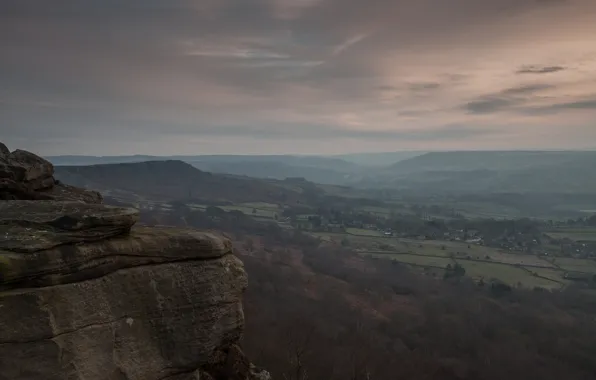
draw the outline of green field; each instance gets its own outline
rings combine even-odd
[[[596,273],[596,261],[575,259],[556,258],[556,262],[560,268],[534,255],[515,253],[494,248],[458,242],[405,239],[380,236],[367,236],[337,233],[311,233],[322,240],[339,244],[344,240],[348,240],[351,248],[363,255],[377,258],[397,261],[410,266],[416,270],[422,270],[427,274],[438,268],[444,268],[449,264],[458,263],[466,269],[466,275],[476,280],[483,279],[486,283],[492,279],[498,279],[512,286],[520,286],[528,288],[540,287],[551,289],[559,288],[571,282],[563,278],[565,271],[582,271]]]
[[[413,268],[435,276],[440,276],[443,268],[450,264],[458,263],[466,269],[466,276],[487,282],[494,278],[511,285],[529,288],[539,287],[551,289],[559,288],[572,282],[563,278],[566,271],[596,273],[596,261],[556,257],[554,265],[535,255],[509,252],[494,248],[460,242],[407,239],[385,236],[381,231],[357,228],[348,228],[345,233],[312,232],[311,235],[317,237],[322,241],[340,244],[348,242],[348,246],[361,254],[381,259],[398,261]],[[237,210],[263,221],[272,220],[283,211],[277,204],[257,202],[259,203],[244,203],[219,207],[227,211]],[[546,232],[553,238],[566,238],[578,241],[587,240],[596,241],[596,229],[578,228],[561,229]],[[388,214],[389,210],[377,207],[366,207],[365,211],[377,214]],[[196,209],[205,209],[204,205],[188,205]],[[476,215],[480,215],[481,207],[477,207]]]
[[[478,281],[482,279],[487,282],[493,279],[497,279],[506,283],[512,286],[520,286],[528,288],[540,287],[551,289],[559,288],[567,282],[562,279],[564,271],[548,268],[527,268],[517,267],[509,264],[463,259],[456,259],[457,263],[464,267],[466,271],[466,276]],[[445,268],[450,264],[453,265],[455,261],[447,257],[433,256],[425,256],[418,254],[399,254],[388,252],[382,253],[376,252],[362,252],[362,254],[383,259],[394,260],[407,265],[411,265],[416,269],[420,269],[420,267],[427,267],[424,269]]]
[[[310,232],[310,235],[318,237],[326,241],[333,241],[340,244],[344,239],[348,241],[350,247],[356,249],[370,250],[385,249],[389,248],[392,250],[398,250],[398,242],[396,238],[389,238],[381,235],[375,236],[371,234],[367,235],[357,235],[346,233],[315,232],[314,232]],[[375,232],[369,230],[364,231]]]
[[[508,207],[494,203],[488,202],[468,202],[458,201],[436,200],[430,202],[444,210],[452,210],[460,214],[470,218],[485,218],[489,217],[498,219],[505,218],[518,217],[521,213],[514,208]],[[401,201],[388,201],[389,207],[384,209],[379,207],[366,207],[362,208],[380,216],[389,216],[391,205],[394,205],[396,211],[400,214],[414,214],[413,210],[409,208],[409,204]],[[444,215],[428,215],[440,218],[448,218]]]
[[[516,264],[523,266],[534,267],[555,268],[554,265],[534,255],[525,254],[517,253],[510,253],[494,249],[488,255],[491,261],[515,265]]]
[[[547,235],[555,239],[564,239],[566,238],[575,241],[596,241],[596,228],[592,227],[590,228],[562,228],[550,231],[547,232]]]
[[[346,231],[348,234],[364,236],[379,237],[384,237],[383,233],[379,231],[366,229],[356,228],[347,228]]]
[[[517,263],[521,260],[515,256],[517,255],[505,254],[497,248],[495,248],[461,242],[443,241],[425,240],[421,241],[409,239],[399,239],[402,249],[415,253],[427,255],[444,256],[452,256],[456,258],[465,258],[469,257],[476,260],[489,260],[500,261],[506,258],[509,262]],[[523,256],[527,258],[529,256]]]
[[[250,203],[240,203],[232,205],[215,206],[225,211],[239,211],[247,215],[255,217],[255,219],[266,220],[274,220],[277,214],[278,218],[283,210],[276,204],[261,202],[254,202]],[[187,204],[188,207],[194,210],[204,211],[209,206],[201,204]]]
[[[562,268],[563,270],[568,271],[577,272],[596,273],[596,260],[581,259],[567,258],[561,258],[557,257],[555,260],[555,264]]]
[[[246,203],[240,203],[239,205],[247,207],[251,207],[259,209],[268,210],[272,210],[278,211],[280,208],[278,204],[262,202],[250,202]]]
[[[220,208],[226,211],[234,211],[232,210],[240,211],[247,215],[256,217],[261,218],[274,219],[277,214],[279,216],[282,210],[275,204],[266,203],[258,202],[253,203],[241,203],[229,206],[220,206]]]
[[[322,241],[340,244],[348,242],[348,246],[363,255],[381,259],[397,261],[425,273],[440,277],[447,266],[456,262],[466,269],[466,275],[476,280],[482,279],[486,282],[496,278],[510,285],[530,288],[539,287],[551,289],[560,288],[572,282],[563,278],[565,272],[579,272],[596,273],[596,260],[566,258],[556,257],[554,265],[539,256],[507,251],[463,242],[407,239],[385,236],[381,231],[357,228],[348,228],[345,233],[309,232]],[[227,211],[237,210],[258,220],[272,221],[284,211],[277,204],[257,202],[255,203],[243,203],[219,207]],[[578,228],[561,229],[546,232],[550,236],[559,238],[566,237],[576,241],[587,240],[596,241],[596,229]],[[375,207],[367,207],[365,211],[378,214],[389,213],[386,209]],[[193,209],[204,210],[207,206],[192,204]],[[552,250],[559,250],[554,245]],[[279,220],[280,225],[285,224]],[[282,227],[291,228],[289,225]]]
[[[497,256],[500,252],[498,249],[459,242],[427,240],[404,239],[402,238],[384,236],[382,232],[369,230],[355,229],[348,229],[346,234],[340,233],[316,232],[311,233],[311,235],[323,238],[328,241],[335,241],[339,242],[345,239],[349,240],[351,248],[360,248],[366,250],[375,250],[383,247],[403,253],[415,253],[419,254],[446,257],[452,256],[457,257],[465,257],[469,255],[473,258],[481,259],[487,256]],[[541,263],[546,266],[547,264]]]
[[[455,256],[457,252],[461,251],[460,247],[456,247],[447,243],[451,242],[425,241],[421,241],[405,239],[399,239],[399,250],[418,254],[435,256],[444,257]]]
[[[447,209],[452,209],[464,216],[464,217],[472,219],[479,218],[492,218],[499,219],[516,218],[521,216],[520,211],[512,207],[507,207],[497,203],[489,202],[455,201],[434,201],[433,203],[440,207]]]
[[[407,239],[383,236],[382,233],[376,231],[362,230],[371,233],[367,236],[360,234],[356,235],[336,233],[313,233],[317,236],[322,237],[329,241],[339,241],[346,239],[350,242],[353,248],[358,248],[372,251],[384,247],[385,251],[389,246],[391,251],[396,251],[400,253],[407,253],[464,259],[468,258],[473,260],[488,261],[513,265],[519,265],[533,267],[555,268],[552,264],[534,255],[530,255],[518,253],[513,253],[495,248],[461,242],[426,240]],[[373,236],[375,232],[379,236]]]
[[[389,217],[390,215],[390,209],[385,207],[365,206],[359,208],[359,210],[375,215],[383,217]]]
[[[466,275],[475,279],[483,278],[486,281],[494,278],[504,282],[511,286],[516,286],[520,285],[529,288],[537,287],[552,288],[559,288],[561,285],[555,281],[553,281],[534,276],[521,268],[505,264],[495,263],[480,262],[468,260],[458,260],[458,263],[466,269]]]
[[[549,278],[549,279],[563,283],[567,283],[567,282],[563,277],[565,271],[555,269],[547,268],[528,268],[531,272],[536,274],[539,276]]]
[[[448,264],[454,264],[452,260],[446,257],[428,256],[422,256],[414,254],[375,253],[370,253],[371,256],[385,259],[389,259],[401,262],[402,263],[423,266],[446,268]]]

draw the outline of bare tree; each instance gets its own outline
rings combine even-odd
[[[316,327],[305,319],[301,320],[296,320],[287,327],[285,333],[286,352],[289,366],[288,372],[283,374],[283,380],[309,380],[309,373],[307,363],[308,356],[312,353],[312,343]]]

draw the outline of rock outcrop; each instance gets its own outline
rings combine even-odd
[[[214,233],[185,229],[134,226],[138,216],[136,210],[102,205],[98,194],[54,183],[52,164],[28,152],[10,153],[0,143],[0,193],[6,201],[0,201],[0,380],[112,380],[269,379],[268,372],[258,370],[250,363],[237,345],[244,327],[242,295],[248,280],[242,263],[234,254],[230,241]]]
[[[98,192],[86,190],[62,184],[54,179],[54,167],[50,162],[32,153],[21,150],[16,150],[11,153],[5,145],[0,142],[0,200],[65,200],[82,201],[88,203],[102,203],[102,197]]]

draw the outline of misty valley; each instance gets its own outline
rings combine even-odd
[[[242,343],[252,360],[270,371],[275,378],[358,379],[418,378],[459,379],[545,378],[589,378],[596,365],[593,361],[596,302],[596,192],[586,171],[596,157],[592,152],[500,152],[425,153],[390,164],[364,166],[345,157],[216,157],[52,157],[58,181],[100,191],[106,204],[138,208],[142,225],[163,225],[222,231],[231,239],[248,272],[250,284],[245,297],[246,331]],[[340,184],[312,182],[320,172],[349,170]],[[572,186],[551,187],[552,175],[548,168],[564,167]],[[507,182],[527,172],[525,184],[517,191]],[[295,166],[288,172],[302,176],[281,178],[280,165]],[[222,172],[205,172],[197,162],[210,162]],[[491,176],[472,175],[486,171],[499,173]],[[407,168],[389,176],[396,166]]]

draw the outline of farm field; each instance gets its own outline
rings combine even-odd
[[[400,262],[426,274],[440,277],[448,265],[457,263],[465,268],[467,276],[476,280],[483,279],[486,283],[495,278],[514,287],[519,286],[529,288],[540,287],[555,290],[573,282],[564,278],[565,272],[584,272],[596,274],[596,261],[591,260],[556,257],[554,264],[536,255],[510,251],[457,241],[447,241],[408,239],[386,236],[381,231],[358,228],[348,228],[345,233],[339,232],[307,232],[312,236],[319,238],[322,242],[345,245],[361,254],[375,258]],[[276,204],[260,202],[218,206],[227,211],[238,210],[261,221],[275,221],[275,217],[281,215],[283,209]],[[551,236],[563,236],[579,240],[586,240],[586,237],[596,239],[596,229],[578,228],[561,229],[546,232]],[[188,207],[203,210],[208,206],[193,204]],[[276,223],[285,228],[293,228],[288,224],[280,220]],[[381,213],[383,209],[371,207],[368,211]]]
[[[319,237],[327,241],[341,241],[346,238],[352,247],[367,250],[377,250],[380,246],[385,250],[395,251],[399,253],[415,253],[423,255],[428,255],[444,257],[455,256],[469,256],[479,259],[484,258],[488,255],[497,257],[500,253],[499,249],[493,248],[459,242],[428,240],[405,239],[401,238],[384,236],[381,232],[368,230],[362,230],[358,234],[346,233],[312,232],[311,235]],[[367,236],[362,232],[367,231]]]
[[[513,254],[496,248],[462,242],[444,241],[430,241],[428,240],[422,241],[407,239],[399,239],[399,249],[420,254],[428,255],[443,256],[458,258],[467,258],[475,260],[503,262],[509,264],[515,264],[532,265],[543,267],[552,267],[552,265],[539,259],[533,255]]]
[[[546,232],[546,234],[552,238],[557,239],[564,239],[566,238],[575,241],[596,241],[596,228],[592,227],[591,228],[562,228]]]
[[[413,254],[404,254],[382,253],[370,253],[371,256],[384,259],[389,259],[397,261],[402,263],[415,265],[435,267],[446,268],[448,264],[454,264],[452,260],[446,257],[430,256],[424,256]]]
[[[464,249],[459,246],[455,246],[449,242],[429,241],[421,241],[405,239],[399,239],[398,244],[399,250],[423,255],[429,255],[443,257],[457,256],[458,253]]]
[[[536,273],[539,276],[548,278],[552,280],[561,282],[562,283],[568,283],[563,277],[565,271],[560,270],[552,268],[528,268],[532,273]]]
[[[529,288],[540,287],[550,289],[560,288],[565,282],[562,277],[563,271],[551,268],[536,268],[518,267],[506,263],[481,261],[465,259],[451,259],[447,257],[433,256],[429,256],[418,254],[399,254],[388,252],[384,253],[374,252],[361,252],[363,254],[382,259],[394,260],[404,264],[413,266],[419,269],[419,267],[428,267],[429,269],[442,268],[446,268],[449,264],[453,265],[454,261],[465,268],[466,272],[466,276],[470,277],[477,281],[481,279],[487,282],[493,279],[497,279],[504,282],[513,287],[518,286]]]
[[[346,231],[348,234],[364,236],[383,237],[384,237],[383,233],[379,231],[357,228],[347,228]]]
[[[555,264],[562,268],[563,270],[568,271],[579,272],[594,273],[596,274],[596,260],[581,259],[567,258],[563,258],[557,257],[555,260]]]
[[[231,211],[235,210],[240,211],[247,215],[252,215],[256,217],[274,219],[276,214],[277,215],[282,212],[277,205],[268,203],[257,202],[255,203],[240,203],[235,205],[227,206],[220,206],[220,208],[226,211]]]
[[[410,266],[416,270],[422,270],[427,274],[434,271],[440,274],[440,269],[456,262],[466,268],[466,275],[476,280],[484,279],[485,283],[495,278],[512,286],[520,286],[528,288],[540,287],[550,289],[557,289],[571,282],[563,278],[565,271],[584,271],[596,273],[596,261],[567,258],[556,258],[556,262],[559,267],[539,258],[535,255],[516,253],[512,253],[495,248],[469,244],[461,242],[420,240],[378,236],[357,236],[349,234],[320,232],[311,234],[325,241],[340,244],[342,240],[348,240],[351,247],[361,254],[379,259],[394,260]]]
[[[308,234],[319,238],[322,240],[330,242],[341,243],[344,239],[348,241],[351,248],[367,250],[376,250],[381,249],[385,250],[398,251],[398,242],[396,238],[386,237],[379,234],[378,236],[368,235],[355,235],[347,233],[316,232],[311,232]]]
[[[529,267],[550,268],[556,268],[554,265],[534,255],[513,253],[508,253],[502,252],[498,250],[494,250],[489,253],[490,260],[503,263],[515,265],[516,264],[523,266]]]
[[[470,260],[458,260],[458,263],[466,269],[466,275],[478,280],[481,278],[485,281],[495,278],[506,283],[511,286],[520,286],[530,288],[538,287],[549,288],[559,288],[561,285],[557,282],[534,276],[530,273],[521,268],[510,265],[498,263],[489,263]]]
[[[240,211],[247,215],[252,216],[256,218],[263,219],[268,219],[273,220],[275,217],[275,215],[280,215],[282,211],[278,205],[269,203],[259,202],[252,203],[240,203],[232,205],[215,206],[225,211]],[[187,204],[187,206],[194,210],[204,211],[208,206],[200,204],[192,204]],[[254,214],[253,211],[257,211]]]
[[[364,206],[359,208],[359,210],[383,217],[387,217],[389,216],[391,212],[389,208],[372,206]]]
[[[438,201],[434,203],[441,207],[453,209],[465,217],[473,219],[478,218],[491,218],[500,219],[515,218],[520,216],[520,211],[512,207],[506,207],[497,203],[487,202],[473,202],[451,201]]]

